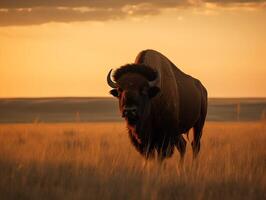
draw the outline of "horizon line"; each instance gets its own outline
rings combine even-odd
[[[17,97],[0,97],[0,100],[5,99],[76,99],[81,98],[79,99],[92,98],[100,98],[102,99],[115,98],[111,96],[19,96]],[[211,96],[207,98],[210,99],[266,99],[266,96],[213,96],[215,97]]]

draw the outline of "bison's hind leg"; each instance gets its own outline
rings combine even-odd
[[[186,141],[183,137],[182,135],[179,135],[176,141],[176,144],[175,145],[180,154],[180,160],[181,164],[183,163],[185,154],[186,152],[186,146],[187,142]]]
[[[202,134],[205,118],[204,119],[200,119],[195,125],[193,128],[194,133],[194,137],[192,143],[191,142],[193,153],[193,158],[195,159],[197,156],[200,150],[201,145],[200,141]]]
[[[202,95],[201,104],[201,109],[200,116],[198,120],[194,126],[193,125],[194,133],[194,138],[192,144],[193,154],[193,158],[196,158],[200,150],[200,141],[202,134],[203,128],[205,121],[207,113],[207,103],[208,99],[207,91],[202,85],[201,91]]]

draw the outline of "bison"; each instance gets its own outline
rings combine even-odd
[[[174,151],[175,146],[181,155],[181,161],[183,160],[186,149],[186,141],[182,135],[193,128],[194,132],[193,142],[192,140],[193,158],[197,156],[200,150],[200,141],[207,112],[207,91],[199,80],[183,72],[173,64],[170,60],[160,53],[154,50],[144,50],[138,54],[137,58],[133,64],[127,64],[117,69],[113,74],[113,81],[111,77],[112,69],[108,72],[107,79],[108,85],[113,88],[110,92],[113,96],[119,98],[119,106],[122,116],[126,121],[130,140],[138,152],[146,158],[154,158],[156,152],[160,161],[170,156],[171,157]]]

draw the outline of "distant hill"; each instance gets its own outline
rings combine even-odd
[[[4,99],[0,99],[0,123],[20,123],[43,122],[72,122],[77,121],[81,122],[98,121],[118,121],[122,120],[119,113],[117,100],[113,98],[8,98]],[[266,98],[209,98],[207,121],[254,121],[259,120],[266,116]]]

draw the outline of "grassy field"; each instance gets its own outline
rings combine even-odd
[[[232,122],[220,123],[208,122],[205,127],[202,143],[202,150],[197,162],[192,163],[190,144],[187,149],[187,154],[183,168],[178,167],[179,155],[176,151],[172,158],[167,160],[163,166],[154,161],[149,161],[147,165],[143,166],[143,159],[134,149],[129,142],[124,123],[77,123],[55,124],[0,124],[0,199],[140,199],[266,199],[266,126],[265,122],[230,123]]]

